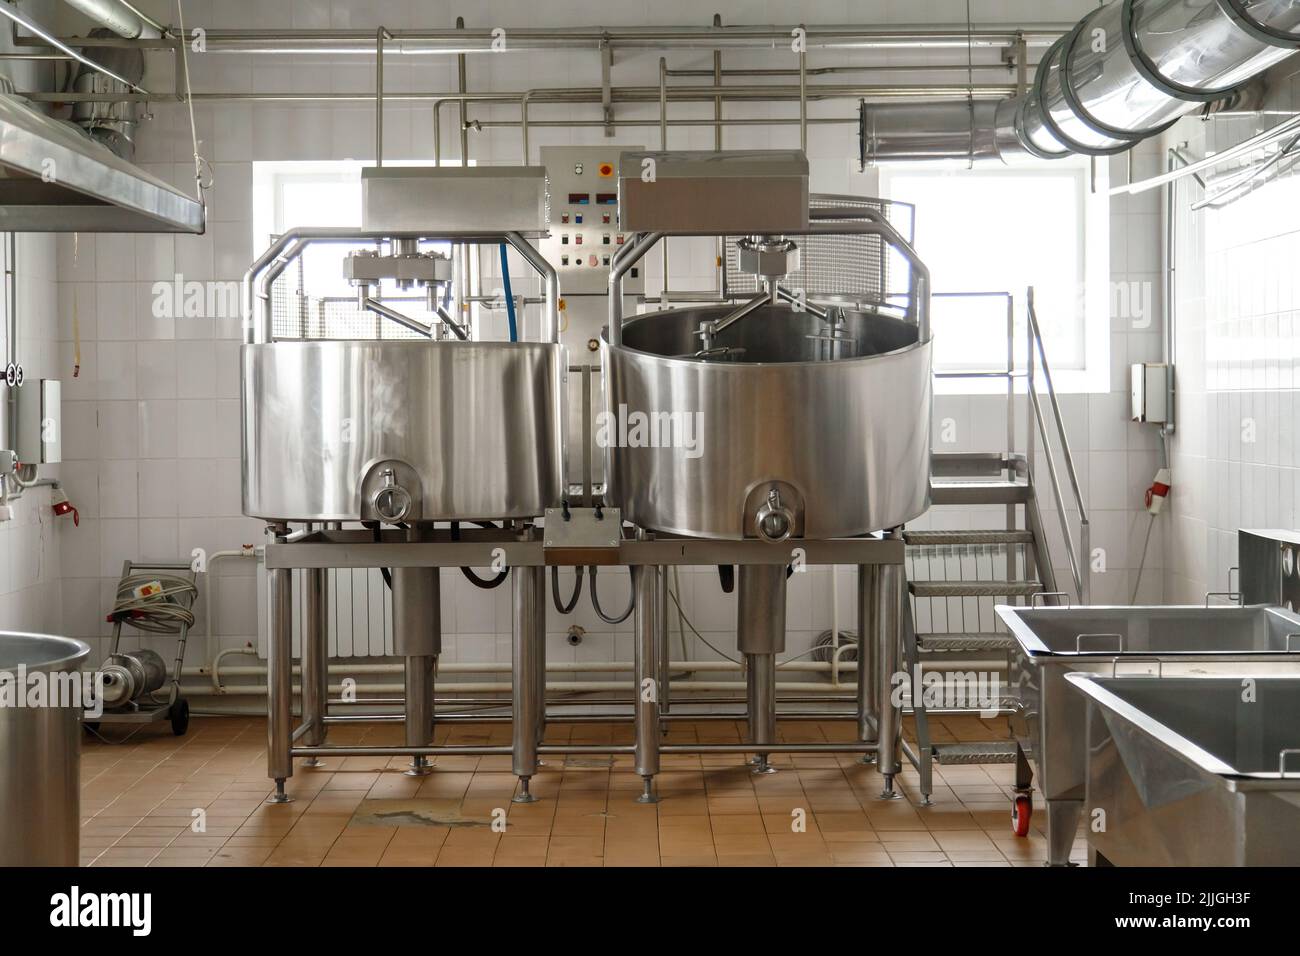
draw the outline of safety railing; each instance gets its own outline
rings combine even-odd
[[[935,379],[1005,379],[1007,384],[1007,451],[1009,462],[1016,451],[1016,379],[1024,379],[1029,416],[1025,452],[1032,484],[1037,445],[1040,441],[1054,504],[1058,515],[1072,581],[1080,604],[1090,603],[1090,571],[1091,531],[1088,513],[1047,356],[1035,305],[1034,289],[1031,285],[1026,295],[1025,352],[1023,367],[1017,362],[1016,347],[1015,298],[1010,292],[959,293],[935,293],[933,298],[996,298],[1006,300],[1007,363],[1004,368],[935,372]],[[1077,515],[1078,533],[1072,528],[1068,512],[1071,502]],[[1039,386],[1040,370],[1043,393],[1053,422],[1049,427]],[[1050,561],[1050,548],[1045,540],[1039,544],[1045,557]],[[1062,472],[1069,486],[1069,500],[1063,488]]]

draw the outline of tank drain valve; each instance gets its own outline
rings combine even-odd
[[[407,518],[411,510],[412,500],[410,492],[396,482],[394,469],[385,469],[383,473],[384,486],[374,493],[373,505],[380,518],[389,523],[399,523]]]
[[[794,516],[790,509],[784,506],[781,502],[779,491],[773,487],[768,493],[767,500],[758,510],[756,516],[756,525],[759,536],[765,540],[772,542],[784,541],[790,537],[794,524]]]

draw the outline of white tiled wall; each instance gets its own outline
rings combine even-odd
[[[70,518],[56,519],[51,511],[49,488],[31,489],[13,503],[13,519],[0,524],[0,629],[60,633],[65,619],[61,582],[60,539],[55,525],[72,522]],[[28,384],[33,387],[42,378],[70,379],[71,370],[60,362],[57,346],[56,261],[54,238],[41,234],[27,234],[18,236],[16,261],[17,323],[18,340],[15,354],[0,358],[0,367],[13,361],[23,366]],[[0,71],[11,78],[18,89],[32,89],[48,75],[49,70],[29,63],[11,63]],[[53,2],[26,5],[37,15],[48,13]],[[0,32],[0,51],[12,50],[7,29]],[[59,477],[60,467],[42,468],[40,477]],[[6,388],[0,383],[0,400],[7,400]],[[4,338],[0,335],[0,353],[5,352]]]
[[[67,630],[82,637],[103,638],[103,612],[124,557],[176,559],[198,546],[210,551],[260,540],[261,528],[240,514],[238,424],[238,322],[153,318],[151,284],[182,272],[186,279],[238,280],[252,257],[251,163],[256,160],[373,158],[374,112],[371,103],[199,102],[195,109],[201,149],[213,168],[209,231],[202,237],[99,236],[60,240],[58,252],[59,350],[65,365],[71,352],[70,314],[81,316],[83,375],[66,387],[65,479],[84,516],[80,529],[61,528]],[[1113,328],[1111,392],[1061,398],[1085,488],[1093,504],[1094,546],[1106,550],[1106,571],[1094,579],[1098,600],[1127,600],[1136,561],[1133,506],[1155,470],[1155,445],[1124,413],[1125,364],[1158,351],[1158,329]],[[592,22],[592,6],[579,2],[449,4],[445,2],[187,2],[187,25],[236,28],[268,26],[450,26],[459,11],[472,24],[560,25]],[[599,15],[608,24],[708,23],[715,8],[727,23],[962,21],[965,2],[756,2],[721,0],[706,9],[677,0],[606,3]],[[190,58],[196,90],[373,90],[372,58],[282,58],[211,55]],[[486,596],[450,573],[443,578],[448,660],[508,659],[509,590]],[[599,84],[595,55],[573,53],[470,57],[469,84],[475,90]],[[187,189],[192,187],[188,121],[182,106],[158,102],[140,130],[138,160],[146,169]],[[1116,278],[1151,278],[1158,240],[1157,209],[1135,199],[1114,204],[1113,268]],[[809,131],[809,153],[815,191],[854,192],[867,188],[856,170],[856,134],[852,125],[815,125]],[[255,585],[249,563],[230,562],[223,573],[213,620],[222,646],[241,646],[256,632]],[[721,647],[733,647],[734,597],[721,595],[712,569],[682,570],[683,603],[696,626]],[[596,619],[585,599],[571,620],[588,628],[588,639],[575,650],[562,641],[570,619],[551,614],[552,660],[627,658],[630,624],[613,630]],[[935,415],[958,419],[964,446],[944,450],[996,450],[1004,430],[1000,398],[941,396]],[[790,648],[797,651],[831,623],[831,575],[825,571],[791,579]],[[392,102],[384,111],[387,158],[429,158],[434,146],[429,104]],[[1093,7],[1082,0],[977,2],[973,12],[977,22],[1073,21]],[[390,55],[385,86],[390,91],[455,89],[454,61]],[[469,132],[473,158],[486,162],[519,162],[521,141],[516,128]],[[797,126],[727,128],[725,147],[796,147]],[[622,52],[615,64],[616,84],[655,86],[658,52]],[[621,129],[613,142],[658,144],[656,104],[618,106],[618,116],[651,121],[649,126]],[[605,142],[599,128],[535,127],[531,149],[550,144]],[[708,287],[712,277],[707,259],[675,254],[673,288]],[[594,119],[598,107],[534,106],[534,120]],[[711,127],[672,128],[669,146],[711,148]],[[626,600],[626,576],[612,571],[600,578],[607,611]],[[854,627],[851,574],[843,570],[839,587],[841,626]],[[459,136],[451,109],[442,111],[443,156],[457,157]],[[795,116],[795,107],[726,106],[730,115]],[[810,103],[810,115],[852,116],[855,102]],[[673,67],[711,67],[710,53],[673,53]],[[728,55],[728,65],[771,65],[774,54]],[[517,117],[516,106],[472,109],[480,120]],[[169,64],[158,58],[148,80],[161,88],[171,81]],[[711,116],[711,104],[673,106],[672,116]],[[956,515],[950,524],[976,526],[1002,515]],[[1159,573],[1146,577],[1143,597],[1160,598]],[[197,640],[190,660],[203,662],[216,648]],[[646,265],[651,295],[657,291],[658,261]],[[172,4],[144,4],[170,20]]]
[[[1200,602],[1206,592],[1230,590],[1229,569],[1237,564],[1236,530],[1245,527],[1295,527],[1300,516],[1300,443],[1295,426],[1300,408],[1300,369],[1295,340],[1300,331],[1300,287],[1294,266],[1300,256],[1300,172],[1292,171],[1220,210],[1190,211],[1190,204],[1204,198],[1205,192],[1191,181],[1180,187],[1176,340],[1178,363],[1178,428],[1173,443],[1172,539],[1165,583],[1171,600]],[[1167,134],[1168,144],[1183,146],[1194,159],[1227,148],[1278,122],[1278,115],[1205,121],[1185,120]],[[1293,111],[1300,105],[1300,87],[1294,67],[1283,67],[1271,77],[1270,109]]]

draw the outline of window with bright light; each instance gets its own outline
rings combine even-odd
[[[254,162],[253,184],[254,206],[254,247],[259,254],[288,229],[299,227],[360,227],[362,219],[361,163],[348,161],[306,162]],[[274,298],[276,336],[314,338],[413,338],[419,334],[356,308],[356,293],[343,274],[343,258],[355,249],[374,249],[374,242],[359,242],[354,245],[329,243],[309,246],[300,258],[301,273],[289,271],[277,282],[282,287]],[[380,287],[380,296],[423,323],[433,321],[423,293],[417,290],[399,291],[387,279]],[[450,243],[421,243],[422,250],[450,251]],[[287,294],[288,287],[299,288],[306,294],[301,304]]]
[[[1107,183],[1098,181],[1095,192],[1086,160],[1064,160],[1025,168],[956,168],[928,164],[887,167],[881,171],[882,191],[888,198],[916,205],[916,248],[932,272],[936,371],[957,372],[1005,370],[1008,359],[1006,302],[988,293],[1010,293],[1014,298],[1018,361],[1023,363],[1026,289],[1034,286],[1036,311],[1057,385],[1072,392],[1109,390],[1109,261]],[[983,391],[978,382],[957,380],[954,390]]]

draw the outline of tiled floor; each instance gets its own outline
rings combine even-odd
[[[1017,839],[1009,830],[1011,766],[940,768],[933,807],[921,807],[910,768],[901,783],[907,799],[882,802],[879,774],[848,756],[774,757],[782,771],[768,776],[752,776],[736,757],[665,756],[658,784],[661,802],[647,806],[633,802],[641,784],[628,759],[550,758],[533,784],[539,803],[511,804],[516,785],[508,757],[436,757],[434,773],[418,779],[401,774],[403,759],[331,758],[323,769],[298,768],[289,786],[295,802],[269,806],[264,760],[265,724],[258,718],[195,718],[184,739],[147,728],[124,744],[110,745],[87,738],[83,758],[82,863],[97,866],[640,866],[713,865],[976,866],[1041,865],[1045,857],[1041,812],[1034,815],[1031,836]],[[352,819],[363,799],[416,800],[460,816],[447,825],[377,825]],[[552,725],[547,742],[629,742],[630,725]],[[739,742],[742,723],[672,722],[669,740]],[[331,742],[401,743],[399,724],[361,724],[331,727]],[[508,724],[440,727],[438,741],[509,743]],[[838,740],[853,732],[851,723],[783,723],[782,736],[797,740]],[[950,739],[985,739],[1006,732],[972,717],[943,719],[938,729]]]

